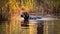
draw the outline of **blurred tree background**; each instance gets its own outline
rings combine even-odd
[[[8,0],[0,0],[0,22],[4,22],[5,20],[9,20],[8,19],[9,7],[8,5],[4,5],[8,3]]]
[[[49,13],[51,13],[56,16],[56,15],[59,15],[60,16],[60,0],[35,0],[36,1],[32,0],[31,1],[29,0],[29,3],[28,0],[25,1],[25,0],[0,0],[0,17],[2,19],[2,16],[3,18],[8,18],[9,16],[8,14],[9,14],[9,10],[13,8],[13,9],[16,9],[16,3],[19,3],[20,4],[19,7],[21,8],[22,7],[24,6],[25,8],[31,9],[31,10],[37,10],[38,11],[40,10],[41,7],[45,8],[43,10],[45,10],[43,11],[45,13],[46,12],[49,14]],[[4,10],[5,10],[5,14],[4,14]],[[36,8],[36,7],[38,7]],[[10,3],[10,4],[9,3]],[[37,9],[38,8],[38,9]]]
[[[60,16],[60,0],[53,0],[55,5],[54,4],[54,8],[52,9],[54,9],[54,13],[57,13],[54,15]]]

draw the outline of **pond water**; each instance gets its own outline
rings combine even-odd
[[[60,34],[60,20],[46,20],[34,21],[28,21],[27,24],[28,25],[30,26],[21,26],[21,23],[22,25],[24,21],[22,21],[15,19],[11,19],[11,21],[7,22],[9,21],[7,21],[0,23],[0,34]],[[28,24],[28,22],[29,22],[29,23]]]

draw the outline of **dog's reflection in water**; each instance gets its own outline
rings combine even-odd
[[[24,20],[21,25],[23,27],[29,27],[29,21],[28,20]]]

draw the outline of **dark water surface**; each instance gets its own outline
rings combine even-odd
[[[36,21],[27,21],[25,22],[25,21],[20,21],[20,20],[12,19],[11,21],[8,22],[8,21],[2,22],[2,23],[0,23],[0,34],[60,34],[60,20],[42,20],[42,21],[38,21],[36,22]],[[28,22],[26,23],[26,22]],[[24,24],[25,23],[25,25]],[[26,24],[27,24],[27,25]],[[23,26],[22,25],[23,25]]]

